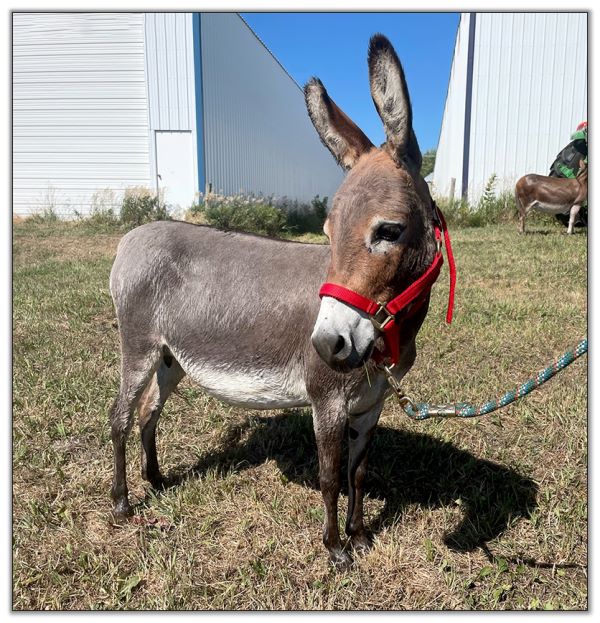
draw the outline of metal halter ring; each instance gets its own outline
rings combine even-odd
[[[385,328],[394,318],[394,314],[391,314],[384,304],[380,302],[376,303],[380,306],[375,313],[370,316],[370,320],[377,330],[383,332]],[[381,313],[386,316],[381,320],[379,318]]]

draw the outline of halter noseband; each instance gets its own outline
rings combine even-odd
[[[450,286],[446,322],[451,324],[453,312],[456,277],[456,269],[449,235],[444,217],[437,205],[433,202],[433,218],[437,249],[434,259],[428,269],[416,280],[397,296],[386,303],[376,302],[340,285],[332,283],[324,283],[319,290],[319,297],[328,296],[366,312],[376,329],[382,333],[385,343],[384,352],[375,352],[372,357],[378,364],[388,359],[392,365],[398,363],[400,355],[400,321],[414,315],[425,302],[434,283],[438,278],[443,263],[442,240],[443,235],[450,272]],[[403,309],[407,309],[401,320],[398,316]]]

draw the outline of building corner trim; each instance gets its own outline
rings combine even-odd
[[[194,73],[195,106],[196,124],[196,141],[198,173],[198,192],[204,193],[206,181],[205,156],[204,118],[203,99],[202,59],[201,44],[201,13],[195,12],[193,15],[193,39]]]
[[[470,144],[471,132],[472,99],[473,87],[474,44],[475,46],[476,12],[469,13],[469,28],[468,45],[467,70],[465,96],[465,117],[463,143],[463,160],[462,167],[461,196],[466,199],[468,195]]]

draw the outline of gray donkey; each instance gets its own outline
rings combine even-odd
[[[126,234],[120,242],[109,281],[118,319],[122,357],[120,389],[110,415],[114,452],[113,515],[120,522],[131,513],[126,478],[125,445],[139,406],[143,477],[157,488],[165,485],[157,461],[155,430],[166,400],[186,373],[208,394],[228,403],[259,410],[311,406],[319,460],[319,477],[325,508],[323,540],[335,565],[346,566],[352,561],[350,550],[367,551],[372,542],[363,524],[363,486],[369,445],[390,386],[384,373],[371,358],[383,335],[367,313],[327,295],[319,300],[319,287],[326,279],[377,301],[389,301],[426,271],[437,251],[432,220],[434,207],[428,188],[420,175],[421,155],[412,126],[412,111],[403,70],[394,49],[385,37],[376,34],[369,43],[368,60],[371,92],[388,140],[378,149],[329,97],[321,82],[313,77],[304,88],[308,113],[323,143],[348,172],[335,197],[324,228],[330,245],[302,244],[171,221],[149,223]],[[399,360],[392,372],[399,381],[412,366],[416,356],[415,337],[428,311],[429,295],[415,313],[399,318]],[[337,507],[341,484],[341,447],[347,424],[349,440],[349,504],[346,527],[349,540],[344,546],[338,530]]]

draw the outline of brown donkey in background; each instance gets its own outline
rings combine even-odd
[[[525,233],[525,218],[531,209],[536,209],[542,212],[551,214],[570,213],[567,233],[572,234],[576,217],[583,203],[587,200],[588,188],[588,172],[587,165],[580,160],[580,171],[576,178],[558,178],[532,174],[525,175],[518,180],[515,189],[516,202],[519,213],[519,233]]]

